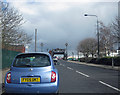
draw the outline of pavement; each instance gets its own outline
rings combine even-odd
[[[102,68],[115,70],[120,70],[120,66],[116,66],[112,67],[114,66],[105,65],[95,64],[82,62],[76,61],[67,61],[70,62],[80,64],[91,66],[99,67]]]
[[[6,68],[4,69],[0,69],[0,95],[1,95],[4,90],[4,79],[7,72],[8,70],[9,72],[10,68]]]

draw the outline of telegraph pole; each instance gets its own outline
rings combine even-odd
[[[35,53],[37,51],[36,48],[37,36],[37,29],[35,29]]]
[[[98,59],[100,56],[100,52],[99,54],[100,50],[99,45],[100,47],[99,42],[99,25],[98,16],[97,18],[97,30],[98,42]]]
[[[66,49],[66,61],[67,59],[67,55],[68,57],[67,50],[68,43],[65,43]]]
[[[45,44],[41,43],[41,52],[43,52],[43,45]]]

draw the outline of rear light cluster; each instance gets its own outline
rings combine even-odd
[[[11,83],[11,73],[10,71],[7,75],[7,83]]]
[[[56,80],[56,74],[53,70],[51,76],[51,82],[55,82]]]

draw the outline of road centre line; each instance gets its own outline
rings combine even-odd
[[[68,67],[67,66],[68,69],[73,70],[72,68]]]
[[[59,65],[63,66],[65,65],[61,64]]]
[[[89,77],[90,77],[90,76],[81,72],[77,71],[76,72],[84,76]]]
[[[104,82],[100,81],[99,80],[100,83],[109,87],[120,92],[120,89],[119,89],[108,84]]]

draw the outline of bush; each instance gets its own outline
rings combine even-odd
[[[91,63],[96,63],[97,58],[93,58],[88,62]]]
[[[98,64],[108,65],[112,65],[112,57],[105,57],[103,58],[97,59],[96,62]],[[120,57],[115,57],[113,58],[114,66],[120,66]]]
[[[85,58],[80,58],[80,62],[85,62]]]
[[[89,57],[88,58],[86,57],[84,58],[80,58],[80,62],[85,62],[89,63],[93,58]]]
[[[99,58],[101,59],[97,59],[95,63],[97,64],[108,65],[112,65],[112,58]]]
[[[120,56],[118,57],[114,57],[114,60],[115,66],[120,66]]]
[[[112,57],[105,57],[101,58],[97,59],[99,58],[80,58],[80,62],[84,62],[97,64],[106,65],[112,65]],[[119,57],[115,57],[113,58],[114,66],[120,66],[120,55]]]

